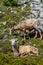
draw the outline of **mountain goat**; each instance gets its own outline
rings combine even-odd
[[[20,45],[20,47],[17,43],[17,39],[12,39],[10,40],[12,45],[12,50],[14,54],[14,56],[23,56],[27,55],[32,54],[38,55],[38,49],[36,47],[28,45]]]
[[[21,56],[26,55],[33,54],[38,55],[38,49],[33,46],[27,45],[23,45],[19,46],[19,53]]]

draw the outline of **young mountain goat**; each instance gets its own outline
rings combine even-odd
[[[16,56],[23,56],[27,55],[32,54],[38,55],[38,49],[36,47],[28,45],[24,45],[18,46],[16,42],[18,41],[15,39],[13,39],[9,41],[13,42],[12,43],[12,49],[15,57]]]

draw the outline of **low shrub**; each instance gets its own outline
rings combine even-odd
[[[12,6],[17,5],[17,0],[5,0],[3,1],[5,6]]]

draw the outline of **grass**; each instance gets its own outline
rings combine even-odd
[[[39,51],[39,56],[33,55],[31,55],[23,57],[14,57],[14,56],[11,49],[11,43],[7,40],[3,41],[3,44],[1,41],[2,46],[1,44],[1,48],[4,50],[0,52],[0,64],[3,65],[43,65],[43,40],[35,39],[29,39],[31,40],[27,40],[29,41],[33,44],[30,45],[34,46],[35,43],[35,47],[37,47]],[[9,45],[10,43],[10,47]],[[6,44],[6,42],[7,42],[7,43]]]
[[[10,6],[5,6],[3,5],[3,0],[0,0],[0,11],[5,12],[5,14],[0,14],[0,49],[3,49],[0,51],[0,65],[43,65],[43,40],[39,40],[39,39],[33,39],[32,37],[31,39],[26,39],[26,42],[28,42],[28,43],[31,42],[31,44],[30,45],[34,46],[35,45],[35,47],[37,47],[39,51],[39,56],[31,55],[30,56],[26,56],[26,57],[14,57],[11,47],[11,42],[9,41],[11,38],[14,38],[16,36],[18,38],[18,43],[20,45],[22,44],[22,37],[19,36],[18,34],[18,30],[17,31],[14,31],[12,35],[9,35],[9,27],[12,27],[17,24],[19,21],[24,20],[25,18],[27,18],[28,15],[30,14],[30,10],[31,10],[30,3],[27,3],[26,7],[22,10],[21,9],[24,5],[20,5],[20,6],[13,6],[13,7]],[[7,31],[8,37],[6,39],[3,39],[4,35]],[[12,8],[13,11],[15,11],[16,13],[12,12],[10,10],[8,10],[9,7]],[[1,22],[7,22],[6,25],[3,25]],[[5,30],[5,33],[4,34],[2,34],[4,30]],[[6,29],[6,30],[5,30]],[[2,39],[1,39],[2,38]]]

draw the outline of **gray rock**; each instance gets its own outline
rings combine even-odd
[[[3,25],[6,25],[6,21],[1,23],[3,23]]]
[[[31,3],[30,6],[33,7],[34,7],[34,4]]]
[[[41,2],[41,0],[33,0],[33,2]]]
[[[37,21],[35,25],[36,27],[41,29],[43,32],[43,3],[41,3],[41,0],[32,0],[32,3],[30,4],[31,8],[31,15],[30,13],[29,18],[37,18]]]
[[[11,14],[12,13],[16,14],[17,12],[18,11],[11,10]]]
[[[39,2],[32,2],[32,4],[39,5],[41,3]]]
[[[35,18],[35,15],[31,14],[28,16],[26,17],[28,18]]]
[[[43,12],[43,8],[40,8],[40,12]]]
[[[7,35],[8,34],[4,35],[3,39],[5,39],[9,36]]]
[[[41,8],[43,8],[43,3],[40,3]]]
[[[43,23],[43,19],[39,18],[37,18],[37,22],[40,22],[41,25]]]
[[[19,0],[18,3],[18,5],[22,4],[26,4],[24,3],[31,1],[29,0]]]
[[[40,8],[40,18],[43,18],[43,8]]]
[[[31,9],[34,9],[32,10],[39,11],[41,7],[40,6],[36,7],[38,6],[33,6],[35,7]]]
[[[31,13],[36,17],[38,17],[39,13],[39,11],[37,11],[31,10]]]
[[[43,18],[43,12],[40,12],[40,17]]]

